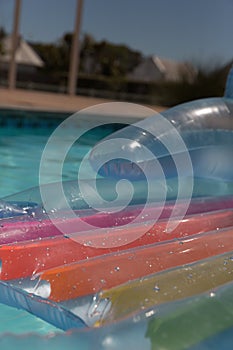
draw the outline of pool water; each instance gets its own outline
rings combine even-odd
[[[18,192],[31,187],[38,186],[39,182],[39,168],[41,156],[47,141],[56,126],[56,122],[54,126],[48,127],[27,127],[19,128],[14,125],[0,128],[0,165],[1,169],[0,176],[0,197],[2,197]],[[109,124],[109,128],[99,128],[80,138],[69,151],[64,163],[63,171],[62,175],[64,180],[76,180],[79,164],[82,159],[96,142],[115,130],[115,126]],[[48,170],[45,178],[43,179],[45,183],[54,182],[59,180],[57,174],[52,172],[52,165]],[[59,159],[59,151],[63,146],[62,141],[54,150],[54,158]],[[85,177],[91,177],[91,168],[87,167]]]
[[[35,332],[42,335],[52,334],[55,332],[62,332],[62,331],[49,324],[41,319],[34,316],[24,311],[15,309],[15,308],[0,304],[0,334],[10,332],[16,334],[22,334],[26,332],[28,333]]]
[[[0,177],[0,196],[2,197],[9,194],[20,191],[29,187],[38,185],[38,174],[40,157],[50,132],[46,129],[37,129],[27,128],[23,129],[13,128],[0,128],[0,164],[1,168]]]

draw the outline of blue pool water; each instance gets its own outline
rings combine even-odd
[[[0,165],[1,169],[0,176],[0,198],[23,190],[38,185],[38,180],[40,159],[44,148],[49,137],[54,130],[68,114],[55,115],[51,113],[25,112],[20,111],[19,113],[4,110],[0,112]],[[79,164],[83,157],[96,142],[113,131],[121,126],[108,125],[109,126],[91,131],[80,139],[70,150],[65,161],[62,175],[64,180],[73,180],[77,179],[77,173]],[[47,172],[47,176],[43,180],[47,183],[57,181],[57,174],[53,173],[51,165]],[[61,142],[54,150],[54,158],[59,159],[59,150],[64,146]],[[91,177],[90,168],[87,168],[86,177]]]

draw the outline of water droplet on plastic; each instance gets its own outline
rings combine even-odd
[[[146,312],[145,315],[146,317],[150,317],[154,315],[155,311],[154,310],[150,310]]]
[[[153,291],[159,292],[160,291],[160,287],[157,285],[155,285],[153,289],[155,290]]]
[[[85,246],[92,246],[92,241],[87,241],[86,243],[85,241]]]

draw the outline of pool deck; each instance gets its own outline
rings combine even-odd
[[[113,102],[113,100],[110,100],[98,98],[81,96],[71,96],[64,94],[45,92],[32,91],[28,90],[21,89],[9,90],[5,88],[0,88],[0,108],[13,108],[32,109],[36,109],[49,111],[76,112],[88,107],[98,104],[109,102]],[[158,112],[162,111],[165,108],[157,106],[151,106],[145,105],[151,108]]]

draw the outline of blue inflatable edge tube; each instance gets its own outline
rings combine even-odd
[[[28,293],[20,289],[5,282],[0,281],[0,303],[3,303],[9,306],[24,310],[38,317],[60,329],[65,331],[76,328],[81,328],[86,327],[85,323],[77,316],[76,316],[61,306],[56,303]]]

